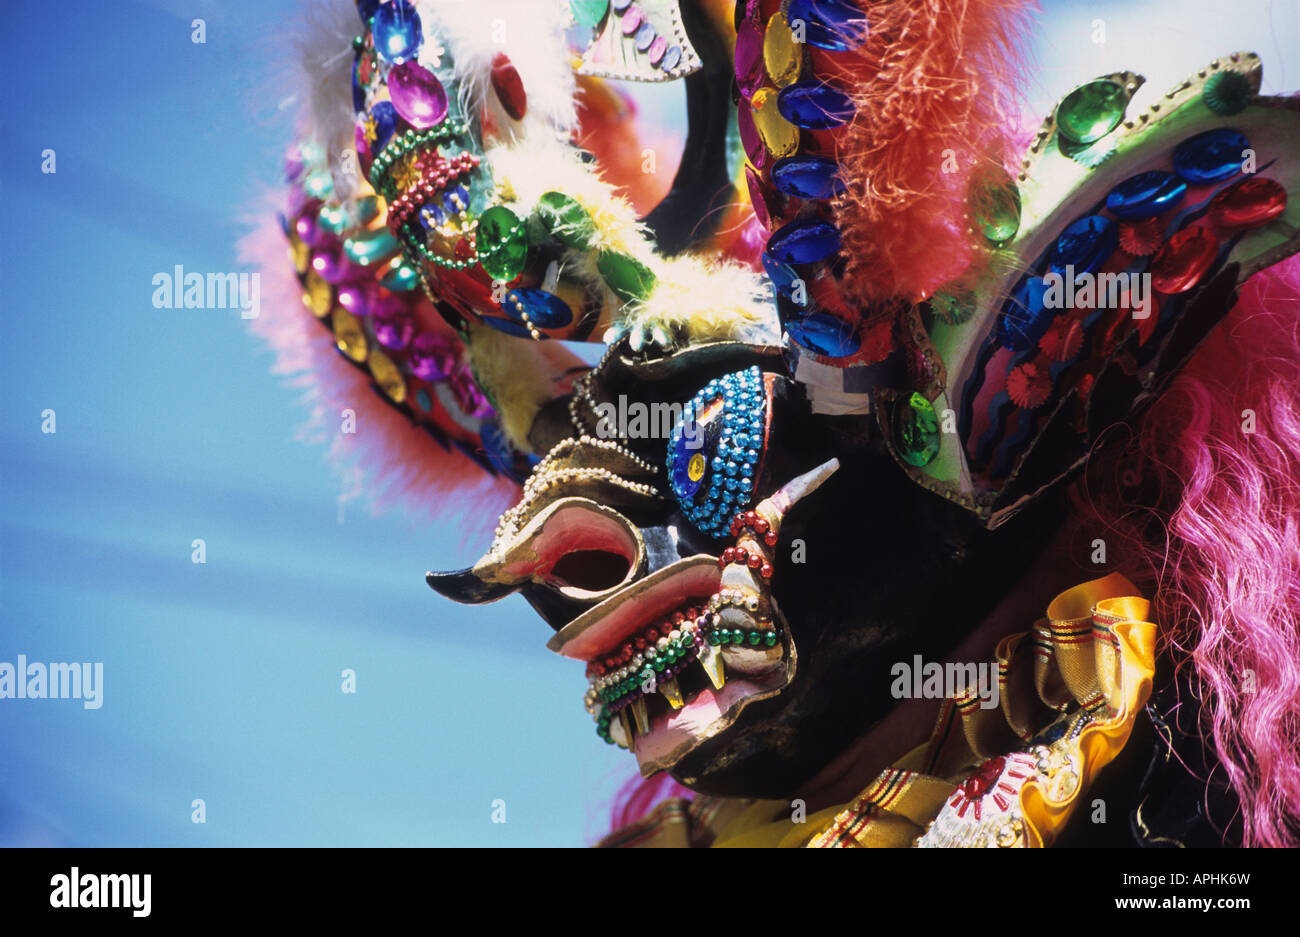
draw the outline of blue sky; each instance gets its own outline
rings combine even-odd
[[[179,264],[202,271],[238,270],[233,246],[259,193],[276,185],[294,108],[266,63],[291,54],[297,4],[288,2],[66,2],[53,29],[27,22],[40,8],[8,3],[0,14],[9,37],[0,158],[8,225],[0,265],[9,331],[0,347],[6,404],[0,416],[0,660],[103,661],[104,707],[89,712],[73,701],[0,701],[0,845],[582,845],[599,833],[612,790],[634,771],[630,757],[601,743],[581,705],[581,668],[546,651],[548,631],[519,599],[471,610],[439,600],[423,583],[423,570],[467,565],[484,544],[445,526],[417,526],[397,512],[373,516],[354,503],[338,511],[343,482],[327,468],[322,449],[293,439],[306,413],[269,371],[270,358],[234,311],[153,309],[151,276]],[[1123,67],[1145,72],[1155,95],[1215,55],[1251,47],[1264,57],[1266,91],[1299,87],[1296,3],[1049,3],[1035,50],[1040,70],[1029,94],[1038,114],[1077,82]],[[650,111],[672,105],[674,90],[647,95]],[[358,693],[340,693],[342,669],[357,671]],[[207,43],[190,42],[192,18],[206,20]],[[194,538],[207,541],[207,563],[190,562]],[[41,174],[41,151],[57,153],[57,173]],[[194,798],[206,801],[207,823],[190,822]],[[39,431],[46,408],[57,413],[57,433]],[[1106,20],[1106,44],[1089,41],[1097,18]],[[506,801],[506,823],[490,822],[496,799]]]

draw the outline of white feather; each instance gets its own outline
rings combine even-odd
[[[307,105],[307,138],[327,153],[337,192],[343,198],[350,196],[356,184],[353,173],[345,170],[345,153],[353,149],[355,118],[352,106],[351,75],[354,57],[351,47],[352,38],[361,32],[361,23],[353,0],[325,0],[304,6],[302,31],[298,43],[300,78],[304,89],[302,96]]]
[[[512,126],[514,138],[534,133],[567,134],[576,126],[575,83],[565,31],[571,21],[567,3],[560,0],[416,0],[416,6],[425,24],[437,23],[453,59],[465,113],[474,114],[486,103],[501,126]],[[505,53],[519,74],[527,96],[527,113],[517,126],[503,111],[490,89],[491,64],[497,53]]]

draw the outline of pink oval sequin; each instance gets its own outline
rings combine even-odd
[[[627,36],[633,35],[640,27],[644,19],[642,11],[638,5],[634,3],[624,13],[622,19],[622,32]]]
[[[746,176],[750,198],[757,219],[764,229],[771,231],[771,219],[765,196],[761,179],[752,167],[745,166]]]
[[[767,151],[754,123],[750,106],[747,102],[741,101],[738,106],[737,117],[738,130],[742,145],[748,158],[755,168],[762,170],[766,164],[767,156]]]
[[[667,49],[667,39],[661,35],[655,38],[648,51],[648,60],[651,65],[657,67],[660,61],[662,60]]]
[[[428,129],[440,123],[447,114],[448,102],[445,90],[437,77],[431,72],[412,60],[393,67],[388,74],[387,83],[392,104],[400,116],[416,129]]]
[[[748,99],[762,86],[764,79],[764,63],[763,52],[764,32],[752,19],[746,19],[741,25],[737,33],[735,48],[735,73],[740,93]]]

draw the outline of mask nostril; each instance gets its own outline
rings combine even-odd
[[[571,587],[591,592],[601,592],[612,588],[623,582],[631,569],[631,560],[622,554],[603,550],[585,550],[569,551],[555,563],[551,570],[551,577],[558,585]]]

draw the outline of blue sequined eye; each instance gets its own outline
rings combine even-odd
[[[682,420],[675,426],[668,445],[667,466],[671,486],[685,516],[704,533],[717,537],[725,536],[733,516],[750,504],[763,450],[767,420],[767,398],[760,369],[753,367],[712,380],[684,407]]]

